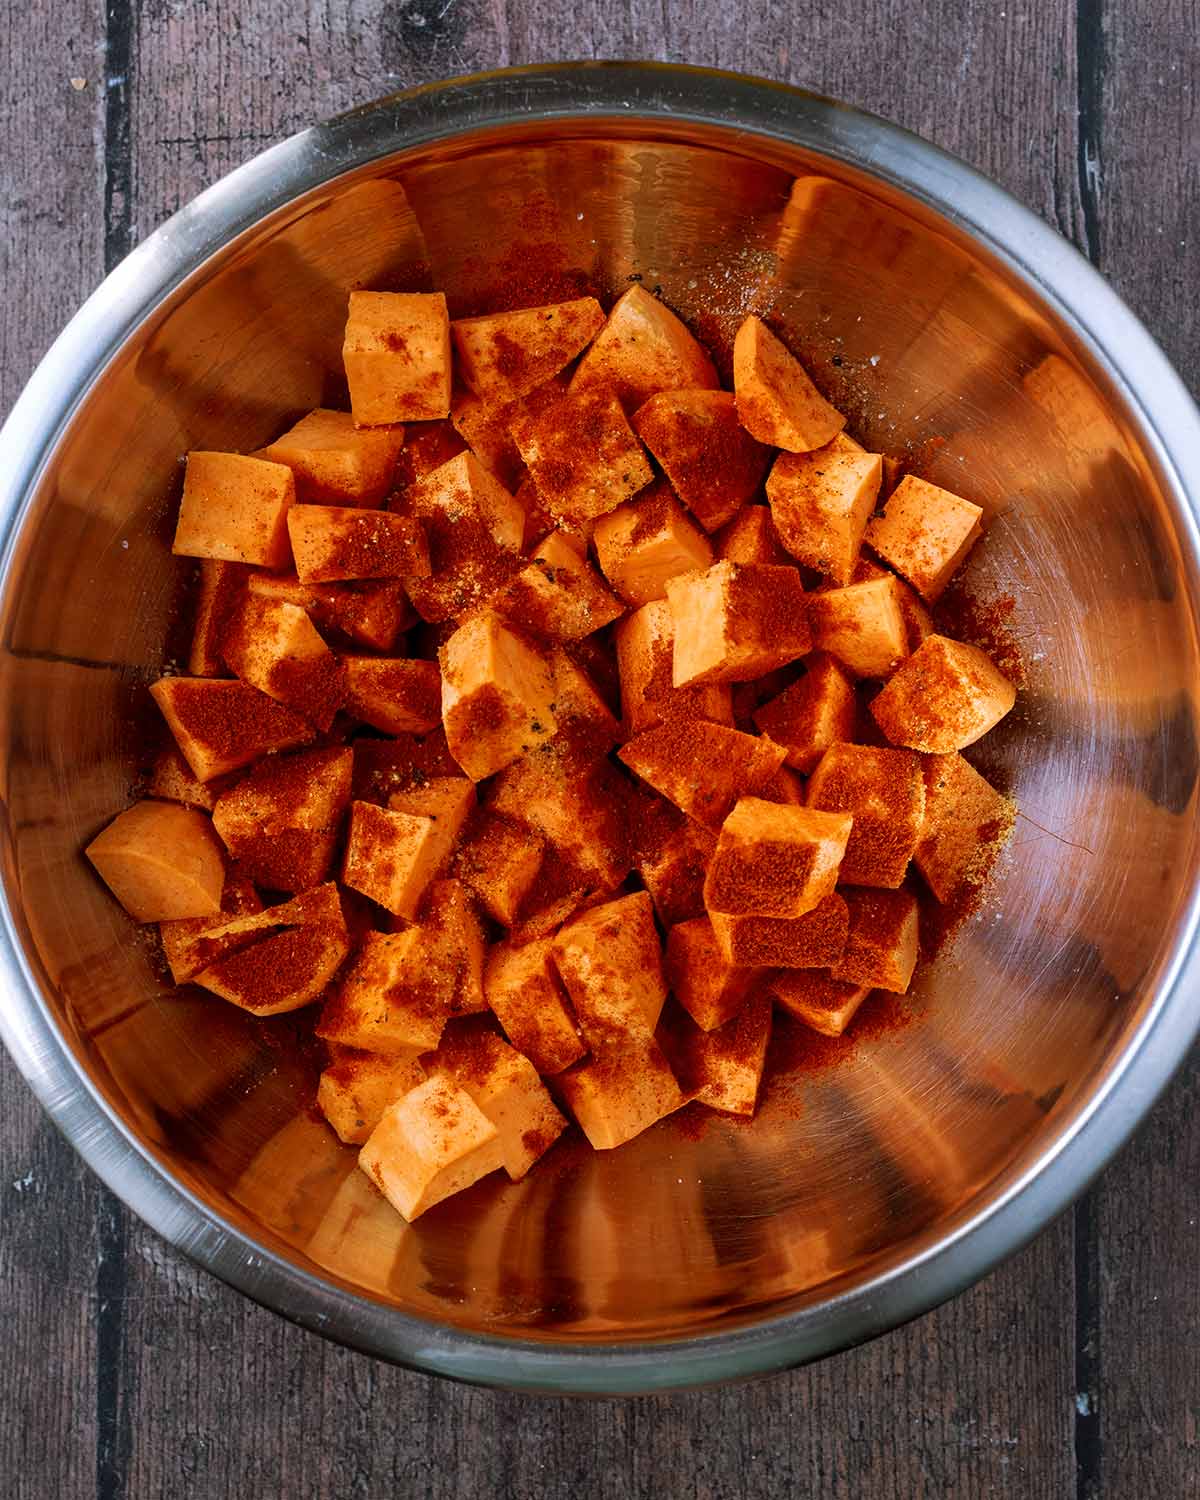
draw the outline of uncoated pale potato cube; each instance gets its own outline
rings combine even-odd
[[[716,389],[719,383],[711,358],[669,307],[635,284],[616,301],[605,324],[580,362],[571,385],[571,391],[602,389],[614,392],[627,410],[634,411],[659,390]]]
[[[443,944],[431,944],[425,928],[415,925],[396,933],[368,932],[329,1000],[324,1004],[315,1034],[328,1041],[389,1055],[436,1047],[451,1013],[459,980],[458,964],[451,962]]]
[[[560,1092],[594,1150],[612,1149],[632,1139],[658,1121],[681,1107],[686,1101],[658,1043],[640,1037],[612,1046],[596,1057],[559,1075]]]
[[[913,858],[938,901],[950,902],[964,886],[976,888],[985,880],[1013,826],[1015,805],[1000,793],[959,754],[923,756],[925,795],[925,819]]]
[[[736,682],[752,680],[808,653],[812,646],[806,596],[796,568],[735,564],[723,560],[702,573],[669,580],[666,587],[674,625],[673,682],[676,687],[696,682]]]
[[[579,640],[617,619],[624,611],[624,606],[606,587],[597,573],[560,532],[552,531],[533,552],[532,560],[489,600],[489,608],[512,623],[539,636],[555,640]]]
[[[346,673],[315,628],[307,613],[296,605],[248,594],[226,628],[222,649],[229,667],[245,682],[303,716],[321,730],[327,730],[346,696]]]
[[[419,1060],[419,1049],[388,1055],[380,1055],[353,1049],[339,1049],[340,1053],[322,1072],[318,1084],[317,1105],[341,1140],[349,1144],[363,1144],[376,1127],[386,1108],[425,1080],[426,1074]]]
[[[717,558],[735,563],[750,564],[787,565],[792,560],[781,544],[769,506],[756,504],[746,506],[712,537]]]
[[[776,773],[787,755],[784,746],[701,720],[673,718],[631,739],[618,753],[618,758],[632,771],[695,820],[713,829],[719,828],[739,797],[756,794]]]
[[[886,503],[883,514],[871,522],[867,530],[867,543],[887,562],[903,575],[929,603],[939,598],[951,578],[981,533],[982,509],[947,490],[909,474],[900,481]]]
[[[404,437],[403,426],[358,428],[351,413],[317,408],[259,452],[262,458],[290,467],[295,480],[297,500],[301,503],[367,506],[378,505],[390,491]]]
[[[451,330],[463,379],[473,392],[493,405],[510,402],[527,394],[554,375],[579,354],[605,323],[604,312],[595,297],[585,297],[559,303],[455,320]]]
[[[436,663],[423,660],[346,655],[341,657],[346,679],[345,709],[353,716],[389,734],[425,734],[441,724],[441,676]]]
[[[632,419],[635,431],[662,467],[676,493],[708,533],[726,525],[757,492],[770,461],[770,451],[754,439],[738,422],[734,395],[720,390],[693,389],[660,391],[639,408]]]
[[[213,814],[213,825],[243,873],[265,888],[296,893],[327,880],[340,828],[350,800],[353,753],[349,748],[331,748],[263,759],[248,775],[218,797]]]
[[[734,340],[733,369],[738,418],[747,431],[760,442],[792,452],[805,452],[827,445],[845,425],[845,418],[823,398],[800,363],[757,316],[751,315],[742,323]]]
[[[1013,708],[1017,689],[979,648],[935,634],[928,637],[897,671],[870,706],[872,714],[890,743],[938,755],[961,749],[980,739]]]
[[[758,797],[742,797],[724,822],[708,869],[704,893],[708,912],[742,916],[754,915],[796,918],[814,909],[835,887],[852,826],[852,818],[844,812],[826,812],[767,801]]]
[[[443,1074],[432,1077],[388,1107],[360,1153],[359,1164],[401,1216],[411,1222],[440,1201],[464,1189],[503,1165],[505,1152],[499,1133],[466,1092]]]
[[[228,671],[223,657],[222,643],[229,620],[239,607],[250,581],[256,575],[244,565],[204,558],[199,565],[199,582],[195,605],[193,632],[188,661],[188,673],[195,677],[224,677]]]
[[[569,732],[598,749],[610,749],[623,739],[621,728],[589,674],[570,655],[566,649],[560,647],[551,652],[551,664],[554,680],[554,712],[561,729]]]
[[[121,813],[89,843],[84,853],[131,917],[142,923],[213,915],[219,912],[225,879],[224,859],[209,818],[200,811],[167,802],[142,801]]]
[[[771,1000],[766,994],[758,993],[747,999],[737,1014],[715,1029],[702,1030],[682,1017],[667,1041],[666,1051],[686,1096],[719,1111],[746,1116],[754,1115],[771,1032]]]
[[[645,814],[640,808],[637,816],[639,851],[636,857],[636,868],[651,896],[660,922],[667,928],[706,915],[703,898],[703,886],[709,860],[716,844],[716,835],[709,829],[686,817],[670,803],[654,795]]]
[[[449,417],[451,390],[451,350],[449,316],[443,293],[402,293],[359,291],[350,293],[343,356],[355,424],[365,427]]]
[[[586,1050],[558,979],[552,956],[552,939],[546,937],[519,946],[510,942],[498,944],[489,951],[484,976],[484,986],[488,1004],[513,1045],[526,1056],[541,1075],[555,1075],[584,1057]]]
[[[849,923],[848,904],[838,892],[826,896],[815,908],[799,917],[787,918],[756,915],[742,916],[714,912],[710,913],[714,934],[721,951],[729,963],[739,967],[827,968],[838,961],[845,947]]]
[[[840,958],[829,966],[833,978],[864,986],[902,994],[908,989],[918,954],[918,907],[915,897],[903,890],[849,889],[844,893],[849,912],[849,929],[845,948]]]
[[[203,678],[166,677],[151,686],[150,692],[171,729],[183,757],[198,780],[205,783],[249,764],[265,753],[298,747],[315,737],[313,727],[293,711],[243,682]]]
[[[708,917],[702,917],[677,924],[668,933],[664,969],[669,988],[698,1027],[707,1031],[723,1026],[744,1004],[755,976],[752,970],[734,968],[721,952]]]
[[[522,904],[538,876],[546,854],[546,843],[536,832],[488,809],[480,814],[462,836],[454,868],[456,875],[476,892],[490,916],[509,927],[514,924]]]
[[[835,1037],[842,1035],[871,991],[869,987],[834,979],[827,971],[790,969],[772,976],[769,982],[769,995],[787,1012],[822,1034]]]
[[[912,858],[925,816],[925,797],[920,758],[910,751],[840,743],[831,746],[811,774],[807,790],[808,807],[851,814],[853,824],[838,878],[849,885],[899,888]]]
[[[427,541],[420,523],[411,517],[378,510],[330,505],[295,505],[288,515],[288,529],[298,577],[308,583],[359,579],[427,577],[431,568]]]
[[[908,653],[908,638],[897,595],[896,580],[889,577],[838,588],[819,591],[807,595],[814,646],[833,655],[857,678],[889,677]]]
[[[774,463],[766,485],[776,529],[784,546],[797,560],[843,585],[849,584],[868,523],[874,509],[881,481],[882,467],[880,455],[855,452],[840,436],[829,445],[807,454],[783,453]]]
[[[661,953],[649,895],[643,891],[594,907],[563,927],[552,942],[556,967],[569,994],[584,1035],[594,1048],[602,1048],[610,1039],[637,1036],[651,1038],[668,991],[662,972]]]
[[[484,780],[553,736],[558,726],[553,713],[554,681],[548,662],[490,611],[481,612],[462,625],[440,650],[443,722],[450,752],[473,781]]]
[[[353,802],[342,877],[345,884],[367,896],[396,915],[412,921],[429,886],[446,863],[467,811],[460,798],[456,805],[449,797],[444,815],[395,811],[363,802]]]
[[[295,485],[291,470],[282,465],[240,455],[195,450],[188,455],[180,512],[172,550],[176,554],[284,569],[290,561],[286,516],[296,500]]]
[[[654,480],[653,471],[616,397],[609,391],[570,392],[541,413],[516,421],[513,437],[547,507],[562,522],[579,527],[617,507]]]
[[[210,938],[222,952],[194,977],[196,983],[245,1010],[260,1016],[280,1014],[307,1006],[321,995],[349,953],[350,941],[337,886],[330,883],[300,894],[285,904],[234,922],[264,923],[268,934],[248,945],[225,949],[219,931]]]
[[[712,548],[703,532],[688,519],[668,485],[661,483],[648,490],[645,495],[615,509],[596,523],[593,539],[601,569],[617,592],[630,604],[637,606],[665,597],[667,581],[692,571],[708,569],[712,561]]]
[[[614,632],[621,691],[622,711],[627,732],[633,736],[672,716],[703,718],[732,727],[733,720],[729,685],[717,683],[695,684],[678,690],[673,684],[674,623],[669,602],[664,598],[646,604],[622,621]]]
[[[832,743],[853,741],[857,725],[857,700],[852,682],[835,660],[825,652],[811,654],[806,661],[804,675],[754,712],[753,721],[760,732],[787,748],[787,764],[803,774],[809,773]]]

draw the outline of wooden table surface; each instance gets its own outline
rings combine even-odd
[[[7,1060],[0,1070],[0,1267],[10,1351],[0,1367],[0,1492],[17,1500],[408,1496],[471,1497],[800,1496],[901,1500],[925,1496],[1176,1498],[1200,1494],[1200,1065],[1194,1057],[1135,1142],[1085,1199],[1019,1256],[955,1302],[861,1350],[748,1387],[632,1402],[577,1403],[474,1391],[383,1366],[305,1334],[191,1267],[122,1208],[60,1140]],[[907,125],[991,174],[1087,252],[1163,344],[1194,391],[1200,386],[1200,0],[816,0],[737,7],[726,0],[631,0],[588,7],[553,0],[189,0],[0,0],[0,140],[0,413],[6,410],[61,324],[125,251],[198,190],[260,149],[310,122],[398,87],[483,68],[572,57],[656,57],[752,71],[840,96]]]

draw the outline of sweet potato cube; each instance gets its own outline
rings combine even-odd
[[[490,611],[483,611],[462,624],[440,651],[442,679],[442,711],[447,743],[453,756],[474,781],[484,780],[553,736],[558,726],[551,706],[555,697],[553,677],[548,661]]]
[[[853,888],[844,893],[849,912],[849,928],[844,951],[829,967],[833,978],[858,985],[900,993],[907,992],[918,955],[918,907],[916,899],[908,891]]]
[[[672,681],[675,630],[670,605],[665,598],[652,601],[621,621],[614,635],[621,688],[622,710],[627,732],[634,736],[672,716],[699,717],[732,727],[733,720],[729,686],[719,683],[696,684],[676,689]]]
[[[756,315],[751,315],[741,324],[734,341],[733,372],[738,417],[743,427],[761,443],[793,452],[807,452],[827,445],[845,425],[845,418],[823,398],[798,360]]]
[[[176,984],[184,984],[205,968],[215,955],[212,934],[226,928],[238,918],[262,914],[263,906],[255,887],[247,877],[235,872],[228,872],[222,890],[219,914],[192,918],[166,920],[158,925],[163,952]],[[257,934],[252,930],[245,935],[245,943],[252,942]],[[240,943],[235,937],[229,944],[230,951]]]
[[[857,723],[857,702],[852,682],[832,657],[823,652],[812,654],[805,662],[805,674],[754,712],[753,721],[760,732],[787,748],[787,764],[803,774],[810,772],[831,744],[854,740]]]
[[[558,1084],[562,1096],[594,1150],[611,1149],[624,1144],[687,1102],[660,1046],[653,1040],[637,1037],[623,1043],[610,1045],[606,1051],[559,1075]]]
[[[769,981],[769,995],[787,1012],[821,1034],[833,1037],[842,1035],[871,991],[869,987],[835,979],[826,971],[792,969],[781,971]]]
[[[660,391],[639,408],[633,418],[634,430],[662,467],[673,488],[707,533],[724,526],[757,492],[770,461],[770,452],[739,424],[734,396],[726,391],[702,389]]]
[[[709,860],[716,845],[716,835],[707,828],[682,815],[672,806],[656,798],[661,808],[673,814],[676,821],[671,825],[661,817],[652,819],[648,830],[640,819],[639,823],[651,835],[643,840],[644,852],[638,855],[636,867],[653,901],[660,922],[668,928],[706,915],[703,897],[703,888]]]
[[[204,558],[199,565],[199,581],[195,604],[193,632],[188,661],[189,674],[196,677],[223,677],[229,674],[221,647],[230,618],[239,607],[250,581],[255,575],[245,565]]]
[[[814,646],[832,655],[855,676],[861,678],[888,677],[908,654],[908,638],[899,603],[895,579],[889,577],[843,587],[817,591],[807,595]]]
[[[241,680],[298,713],[321,730],[327,730],[346,696],[346,673],[315,628],[307,613],[296,605],[248,594],[226,628],[223,645],[226,662]]]
[[[455,428],[485,468],[510,490],[519,487],[525,468],[511,430],[520,419],[534,416],[565,394],[568,385],[564,376],[556,375],[536,387],[522,398],[495,405],[467,391],[457,392],[452,403],[451,419]],[[547,515],[545,530],[551,529],[552,519]],[[532,540],[527,533],[526,542]]]
[[[853,821],[845,812],[828,812],[767,801],[759,797],[742,797],[724,821],[708,868],[704,893],[708,912],[739,916],[799,917],[814,909],[835,888]]]
[[[666,947],[665,974],[670,989],[698,1027],[707,1032],[722,1026],[743,1006],[755,977],[753,971],[731,967],[721,951],[709,920],[704,917],[678,923],[669,930]]]
[[[677,687],[697,682],[748,682],[807,653],[812,647],[805,592],[796,568],[721,562],[703,572],[669,580],[666,587],[674,626],[673,683]]]
[[[559,303],[455,320],[451,331],[462,377],[473,392],[491,405],[504,404],[527,394],[561,370],[581,352],[605,323],[604,312],[595,297],[585,297]]]
[[[491,610],[524,630],[552,640],[579,640],[623,615],[625,606],[611,593],[597,573],[559,531],[551,531],[533,552],[531,561],[488,601]]]
[[[288,516],[288,529],[298,577],[308,583],[361,579],[427,577],[431,569],[427,540],[419,522],[412,517],[379,510],[341,506],[301,504],[293,507]]]
[[[428,931],[416,924],[396,933],[369,932],[321,1012],[315,1034],[328,1041],[387,1055],[405,1054],[415,1047],[427,1050],[437,1046],[451,1013],[459,981],[459,966],[439,943],[430,944]]]
[[[546,505],[559,521],[578,527],[616,508],[652,481],[654,473],[616,397],[609,390],[576,392],[573,386],[570,392],[545,410],[516,422],[513,437]]]
[[[553,941],[554,960],[587,1040],[599,1051],[614,1037],[652,1036],[667,992],[661,961],[661,951],[649,895],[643,890],[588,910],[562,928]]]
[[[448,850],[452,849],[476,805],[474,784],[460,775],[425,778],[420,783],[392,792],[388,799],[388,810],[430,819],[437,827],[439,838],[445,842]]]
[[[172,550],[175,554],[283,569],[290,561],[286,516],[297,499],[292,471],[286,466],[242,455],[194,450],[188,454],[181,506]]]
[[[614,392],[628,411],[635,411],[659,391],[715,389],[720,385],[711,359],[675,313],[640,286],[633,285],[616,301],[608,318],[578,366],[570,388],[574,392],[597,389]]]
[[[285,905],[234,922],[264,923],[267,934],[247,945],[225,950],[195,976],[195,982],[243,1009],[260,1016],[284,1013],[310,1004],[322,994],[350,952],[350,940],[337,887],[329,883],[299,895]],[[209,936],[215,947],[223,947],[220,932]]]
[[[317,408],[259,452],[260,457],[289,467],[294,475],[298,503],[346,506],[377,506],[390,491],[404,437],[403,426],[357,427],[351,413]]]
[[[933,631],[932,616],[916,592],[909,584],[869,557],[860,556],[850,581],[855,584],[880,579],[890,579],[904,625],[909,653],[913,652]]]
[[[460,841],[454,868],[456,875],[475,891],[488,913],[495,920],[511,927],[524,900],[537,878],[546,854],[546,844],[536,832],[490,810],[481,812],[464,833]]]
[[[737,967],[828,968],[839,960],[846,944],[849,921],[847,902],[835,891],[823,899],[815,908],[799,917],[739,916],[713,912],[711,918],[715,938],[727,961]]]
[[[352,798],[385,806],[393,793],[425,785],[430,777],[457,776],[460,771],[448,750],[440,727],[426,736],[403,735],[387,739],[358,738],[353,742],[354,768],[352,787]]]
[[[252,571],[245,580],[246,591],[251,595],[293,604],[305,610],[316,625],[358,644],[380,651],[389,651],[401,630],[416,622],[417,617],[408,602],[400,580],[360,581],[341,581],[326,583],[303,583],[293,574],[270,574]]]
[[[687,516],[667,485],[658,483],[642,495],[598,519],[592,536],[601,568],[614,589],[628,603],[636,607],[666,596],[667,581],[690,572],[707,569],[712,561],[712,548],[706,536]]]
[[[882,515],[871,522],[866,534],[869,546],[915,587],[925,600],[932,603],[939,597],[981,533],[982,509],[947,490],[909,474],[902,479],[888,499]]]
[[[146,784],[146,795],[153,799],[173,802],[211,812],[218,796],[218,789],[210,784],[200,782],[193,774],[176,746],[172,745],[165,749],[156,757]]]
[[[312,726],[295,712],[242,682],[204,678],[166,677],[151,686],[150,692],[168,724],[183,757],[198,780],[206,783],[251,763],[266,753],[299,747],[314,737]]]
[[[771,780],[765,783],[758,794],[764,801],[799,807],[804,807],[806,799],[803,780],[785,765],[779,769]]]
[[[726,1113],[749,1116],[754,1114],[771,1032],[772,1007],[770,998],[762,992],[748,997],[735,1015],[716,1028],[704,1030],[682,1018],[667,1042],[665,1049],[683,1090],[690,1099]]]
[[[807,807],[852,815],[853,825],[840,868],[838,880],[851,885],[897,889],[901,885],[915,850],[925,815],[925,797],[920,758],[912,752],[837,742],[828,749],[812,773],[807,788]]]
[[[384,809],[365,802],[353,802],[342,874],[343,883],[373,900],[395,915],[412,920],[429,886],[449,859],[458,830],[451,815],[443,817]]]
[[[410,1223],[437,1203],[469,1187],[504,1164],[504,1148],[498,1131],[464,1090],[445,1075],[435,1075],[388,1106],[360,1152],[359,1164],[401,1216]]]
[[[740,564],[786,565],[792,561],[780,542],[770,507],[766,505],[745,505],[713,538],[716,558]]]
[[[117,816],[86,848],[87,857],[130,916],[140,923],[214,915],[219,911],[225,879],[224,859],[210,819],[200,811],[169,802],[141,801]]]
[[[451,340],[446,299],[442,293],[409,293],[354,291],[349,294],[348,315],[343,344],[343,356],[354,421],[360,428],[447,417],[451,406]]]
[[[213,813],[213,825],[243,874],[268,889],[297,893],[327,880],[341,824],[350,801],[353,752],[348,748],[331,748],[263,759],[250,773],[218,798]]]
[[[341,659],[346,677],[345,709],[355,717],[389,734],[413,733],[424,735],[441,724],[441,675],[436,663],[423,660],[346,655]]]
[[[453,1016],[458,1016],[485,1011],[488,1007],[482,981],[487,944],[473,892],[457,878],[446,878],[434,882],[428,895],[421,925],[426,934],[430,951],[439,953],[437,965],[444,964],[454,971],[455,980],[451,1006]]]
[[[937,900],[949,902],[965,887],[977,887],[985,880],[1013,826],[1015,805],[1000,793],[959,754],[924,756],[925,819],[913,858]]]
[[[318,1082],[317,1105],[341,1140],[349,1144],[363,1144],[378,1124],[386,1108],[426,1080],[426,1073],[419,1060],[420,1052],[416,1048],[390,1055],[379,1055],[352,1049],[341,1049],[341,1054],[324,1069]]]
[[[528,550],[533,547],[557,527],[557,522],[543,498],[532,476],[526,470],[517,452],[517,462],[524,472],[515,492],[515,498],[525,517],[523,546]],[[568,540],[578,540],[580,556],[587,556],[587,541],[581,530],[564,533]]]
[[[589,674],[571,656],[568,651],[560,647],[551,652],[551,665],[554,681],[554,712],[561,729],[570,731],[590,745],[607,750],[620,742],[623,736],[620,726]]]
[[[881,456],[857,451],[836,439],[831,444],[810,453],[783,452],[774,462],[766,487],[778,536],[793,557],[843,586],[849,584],[865,532],[877,500],[882,476]]]
[[[484,976],[484,986],[488,1004],[513,1045],[527,1057],[540,1074],[555,1075],[579,1060],[587,1052],[554,968],[550,937],[519,945],[508,942],[495,945],[488,954]]]
[[[890,743],[937,755],[966,748],[992,729],[1014,706],[1017,690],[982,651],[975,647],[934,633],[907,659],[869,706],[872,714]]]
[[[774,775],[786,757],[785,747],[702,720],[673,718],[631,739],[618,753],[619,759],[633,772],[695,820],[711,828],[719,828],[739,797],[755,795]]]

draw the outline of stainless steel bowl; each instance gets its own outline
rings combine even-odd
[[[993,185],[913,136],[838,104],[765,82],[673,67],[602,64],[494,74],[396,96],[303,133],[256,158],[190,203],[112,274],[66,329],[31,381],[0,437],[3,962],[5,1042],[52,1115],[104,1180],[173,1244],[260,1301],[358,1348],[445,1375],[529,1389],[627,1392],[709,1382],[787,1366],[869,1337],[951,1295],[1028,1239],[1085,1186],[1142,1118],[1196,1033],[1197,537],[1200,419],[1145,330],[1067,243]],[[182,452],[193,447],[251,448],[336,389],[346,288],[434,283],[460,311],[491,300],[556,296],[575,271],[613,292],[638,274],[720,344],[750,307],[778,316],[869,445],[919,448],[929,474],[987,507],[991,526],[971,566],[980,598],[1009,596],[1030,679],[1019,710],[984,747],[987,766],[1015,789],[1024,813],[988,905],[918,984],[911,1026],[867,1040],[835,1068],[801,1070],[774,1088],[755,1124],[666,1122],[615,1155],[560,1145],[521,1186],[489,1181],[405,1228],[309,1111],[314,1064],[285,1022],[256,1023],[209,997],[164,987],[147,943],[90,875],[79,848],[124,803],[147,712],[145,688],[174,648],[185,572],[167,548]]]

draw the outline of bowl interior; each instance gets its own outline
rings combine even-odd
[[[76,409],[37,487],[14,555],[3,605],[3,868],[9,904],[47,1005],[93,1084],[142,1145],[204,1204],[267,1251],[375,1300],[444,1325],[542,1340],[638,1341],[730,1327],[830,1297],[901,1264],[951,1231],[1045,1155],[1110,1072],[1149,1004],[1194,880],[1196,635],[1176,522],[1136,413],[1018,273],[922,205],[830,161],[743,133],[597,119],[490,131],[395,156],[343,176],[239,237],[146,317]],[[991,524],[968,569],[975,627],[1022,655],[1026,683],[1017,711],[978,749],[977,765],[1016,793],[1023,814],[985,906],[928,968],[904,1005],[873,1002],[853,1049],[787,1041],[785,1070],[752,1125],[685,1113],[613,1154],[564,1141],[522,1185],[489,1180],[405,1227],[313,1113],[312,1013],[259,1023],[199,991],[164,984],[151,939],[132,928],[80,858],[80,848],[124,803],[156,722],[145,688],[180,652],[191,568],[168,551],[183,453],[192,448],[254,449],[311,406],[344,400],[338,349],[348,288],[444,288],[456,314],[557,299],[588,287],[612,296],[636,277],[661,293],[725,359],[736,323],[752,309],[777,319],[867,446],[916,455],[925,474],[984,506]]]

